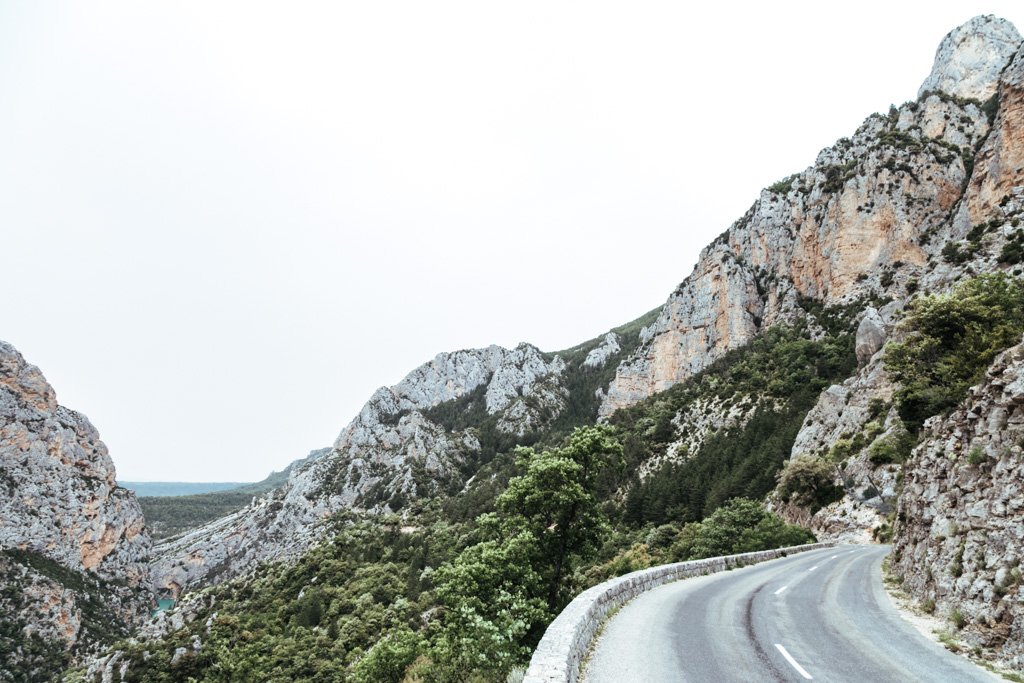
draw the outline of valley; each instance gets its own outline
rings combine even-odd
[[[752,634],[746,655],[700,655],[695,678],[788,680],[803,670],[827,680],[897,680],[913,670],[932,680],[962,680],[974,667],[943,651],[900,661],[925,646],[882,603],[879,564],[889,545],[892,572],[917,607],[947,621],[957,644],[1009,671],[1024,671],[1024,614],[1020,605],[1024,496],[1019,483],[1024,437],[1024,40],[1006,20],[982,15],[947,34],[915,99],[868,116],[857,130],[820,152],[809,167],[767,186],[743,215],[702,251],[698,263],[658,308],[563,351],[545,351],[529,343],[442,352],[375,393],[336,436],[260,483],[185,495],[137,496],[117,483],[112,457],[87,418],[61,405],[43,374],[8,343],[0,347],[0,579],[0,680],[61,680],[70,683],[205,681],[499,682],[521,678],[547,627],[577,593],[610,579],[663,564],[826,541],[842,545],[702,579],[688,579],[643,595],[609,622],[603,641],[625,643],[595,655],[589,680],[627,680],[619,653],[716,639],[709,615],[726,612]],[[648,639],[643,609],[669,620]],[[676,603],[704,616],[678,621]],[[663,680],[679,673],[667,656]]]

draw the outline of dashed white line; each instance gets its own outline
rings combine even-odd
[[[829,558],[829,559],[833,559],[837,557],[838,557],[838,555],[834,555]]]
[[[788,586],[784,586],[774,592],[774,595],[778,595],[780,594],[787,589]]]
[[[775,646],[785,658],[803,678],[810,680],[813,678],[788,652],[781,644],[775,644]]]
[[[817,569],[819,565],[816,565],[808,570],[809,572],[813,571]]]

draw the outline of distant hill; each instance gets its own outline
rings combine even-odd
[[[169,482],[122,482],[120,486],[136,492],[148,526],[155,540],[175,535],[233,512],[247,505],[253,497],[275,489],[287,481],[290,472],[295,463],[291,463],[282,471],[272,473],[262,481],[253,483],[191,483]]]
[[[193,495],[235,489],[248,485],[248,482],[119,482],[119,485],[133,492],[140,497],[159,497]]]

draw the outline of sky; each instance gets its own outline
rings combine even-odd
[[[570,347],[659,306],[692,269],[702,248],[745,212],[764,186],[812,164],[819,150],[852,133],[869,114],[914,98],[944,34],[972,16],[992,12],[1024,27],[1024,10],[1015,2],[750,3],[544,2],[46,2],[4,0],[0,12],[0,334],[43,370],[62,404],[88,415],[109,448],[122,481],[255,481],[333,440],[378,386],[391,385],[441,351],[527,341],[549,351]]]

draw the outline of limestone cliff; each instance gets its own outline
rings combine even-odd
[[[116,485],[114,465],[94,426],[82,415],[57,404],[55,392],[36,367],[28,363],[13,346],[0,341],[0,574],[6,590],[0,597],[0,620],[16,627],[27,641],[48,644],[63,653],[76,651],[148,613],[151,603],[149,565],[150,541],[138,503],[132,493]],[[25,644],[0,643],[0,650],[14,658],[0,663],[8,667],[27,665],[17,653],[25,654]]]
[[[918,100],[869,117],[855,134],[822,151],[812,166],[764,190],[749,211],[702,253],[692,274],[671,294],[655,324],[644,330],[641,347],[618,370],[600,410],[604,416],[665,389],[704,369],[727,351],[744,345],[766,327],[801,315],[796,302],[807,297],[826,305],[846,303],[873,293],[904,299],[921,284],[941,286],[957,275],[938,265],[940,252],[950,240],[964,239],[975,225],[988,220],[1021,177],[1021,129],[1020,64],[1008,66],[1022,39],[1010,23],[991,17],[977,17],[954,31],[944,40]],[[995,90],[1000,104],[994,127],[990,118]]]
[[[889,341],[899,341],[904,331],[897,323],[900,309],[915,292],[942,293],[963,276],[1000,270],[1020,276],[1021,223],[1024,219],[1024,55],[1019,38],[989,18],[980,18],[959,29],[946,38],[936,58],[936,71],[921,89],[926,98],[934,97],[933,88],[959,83],[950,97],[991,96],[986,107],[993,119],[987,134],[978,141],[973,168],[948,219],[920,235],[919,243],[926,256],[926,268],[914,273],[914,286],[879,310],[864,311],[856,345],[860,367],[856,375],[824,392],[806,419],[793,447],[792,458],[822,458],[834,466],[836,481],[844,489],[844,498],[814,513],[780,506],[791,519],[801,519],[824,538],[870,540],[874,531],[883,535],[893,519],[893,569],[918,601],[963,627],[960,637],[1017,670],[1024,665],[1024,646],[1019,595],[1024,509],[1019,468],[1024,419],[1024,343],[1002,353],[989,368],[983,382],[951,414],[930,418],[919,443],[903,466],[877,458],[881,444],[898,436],[899,423],[891,404],[895,386],[883,367]],[[1006,63],[995,61],[963,81],[955,76],[983,56],[993,59],[1008,52],[1007,34],[1017,48]],[[958,45],[968,52],[958,56]]]

